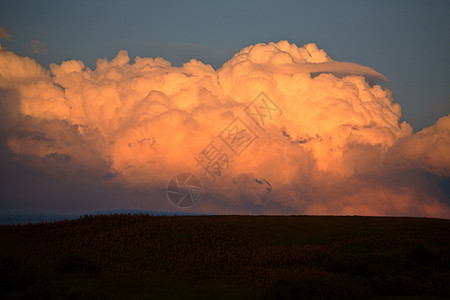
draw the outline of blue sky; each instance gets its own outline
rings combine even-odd
[[[13,39],[9,41],[2,41],[2,45],[18,54],[32,57],[45,66],[70,59],[80,59],[89,66],[93,67],[96,59],[102,57],[113,58],[120,49],[127,49],[130,56],[163,57],[177,66],[194,57],[217,68],[243,47],[260,42],[287,40],[298,45],[314,42],[336,60],[353,62],[371,67],[383,74],[390,80],[383,85],[392,90],[395,101],[402,105],[403,119],[412,125],[416,131],[431,125],[440,117],[450,113],[449,57],[450,49],[450,1],[200,1],[3,1],[0,5],[0,25],[10,32]],[[32,53],[30,44],[33,39],[45,44],[48,50],[44,53]]]

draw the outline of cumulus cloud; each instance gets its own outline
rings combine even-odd
[[[433,126],[426,128],[414,135],[409,137],[400,139],[391,150],[391,155],[392,163],[397,165],[401,168],[406,169],[414,169],[418,168],[430,173],[440,176],[450,177],[450,157],[449,153],[450,147],[450,116],[444,116],[437,121]]]
[[[3,109],[0,123],[7,147],[14,157],[46,178],[65,178],[65,182],[82,182],[90,188],[100,185],[131,192],[148,194],[147,208],[158,209],[170,207],[164,193],[168,182],[176,173],[189,172],[199,177],[204,188],[202,197],[194,210],[212,213],[326,214],[401,215],[450,217],[448,195],[438,184],[449,176],[450,116],[443,117],[433,126],[414,134],[410,125],[401,121],[401,106],[395,103],[389,90],[373,83],[386,78],[371,68],[352,63],[334,61],[314,44],[300,46],[281,41],[277,43],[251,45],[243,49],[217,70],[194,59],[177,68],[162,58],[137,58],[131,63],[127,52],[122,49],[113,60],[99,59],[94,70],[75,60],[51,65],[48,71],[29,58],[21,57],[5,50],[0,51],[0,99]],[[222,159],[213,171],[205,172],[202,156],[218,149]],[[237,128],[244,133],[237,149],[230,148],[230,134]],[[92,202],[107,203],[109,199],[99,199],[98,193],[92,193]],[[135,205],[122,198],[122,206]]]

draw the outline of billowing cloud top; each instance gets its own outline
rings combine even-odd
[[[390,90],[372,83],[386,78],[371,68],[348,62],[335,62],[313,43],[298,47],[285,41],[253,45],[243,49],[217,70],[194,59],[177,68],[162,58],[136,58],[132,64],[126,51],[122,50],[113,60],[99,59],[94,70],[75,60],[51,65],[48,71],[30,58],[18,56],[5,50],[0,51],[0,93],[2,109],[0,125],[7,136],[7,145],[17,158],[45,172],[48,177],[63,177],[76,181],[80,176],[91,183],[104,182],[130,190],[161,193],[173,175],[183,172],[196,174],[201,180],[205,192],[195,210],[216,213],[252,213],[408,215],[450,217],[448,195],[438,184],[450,176],[450,116],[443,117],[433,126],[414,135],[410,125],[401,121],[401,107],[393,101]],[[223,160],[216,161],[214,172],[207,168],[201,159],[214,148]],[[241,149],[230,148],[231,128],[243,134],[232,142]],[[156,198],[149,204],[154,208],[164,207],[168,201]]]

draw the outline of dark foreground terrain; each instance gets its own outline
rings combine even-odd
[[[450,220],[410,218],[367,217],[257,216],[191,216],[102,215],[84,217],[71,221],[22,225],[0,225],[0,299],[94,299],[197,298],[336,299],[360,298],[381,299],[437,299],[450,297]]]

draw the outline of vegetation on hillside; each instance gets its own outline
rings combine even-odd
[[[0,226],[0,296],[14,298],[83,299],[138,298],[144,296],[162,298],[169,296],[230,297],[263,297],[267,299],[326,298],[343,299],[373,297],[426,295],[436,297],[450,297],[450,220],[414,218],[364,217],[266,216],[187,216],[99,215],[82,217],[77,220],[37,224]]]

